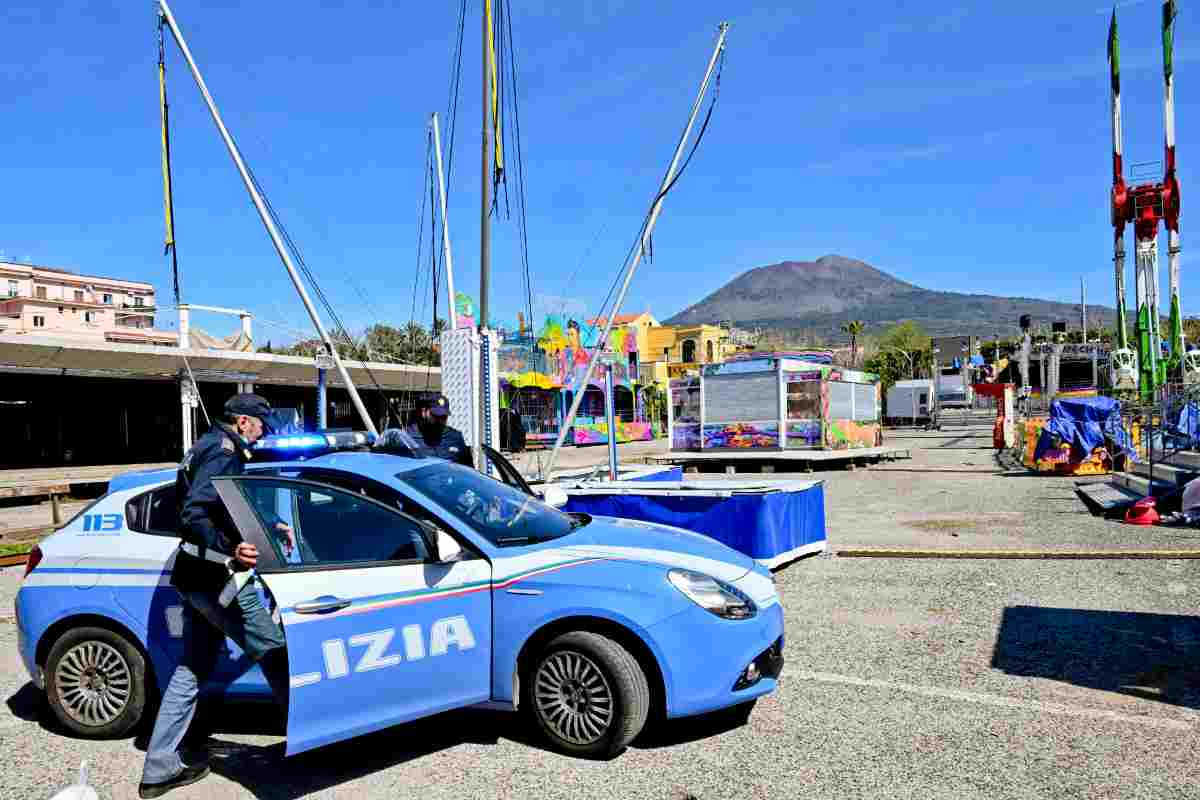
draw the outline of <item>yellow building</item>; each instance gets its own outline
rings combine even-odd
[[[679,326],[660,325],[647,331],[647,346],[640,350],[640,372],[643,382],[653,382],[665,385],[670,378],[681,377],[691,372],[698,372],[701,365],[722,362],[736,350],[728,329],[717,325],[700,324]]]

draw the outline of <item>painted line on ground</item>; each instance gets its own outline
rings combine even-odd
[[[853,548],[836,550],[836,555],[840,557],[861,558],[968,559],[1052,559],[1073,560],[1104,559],[1155,559],[1159,560],[1200,559],[1200,549],[1160,550],[1018,550],[1012,549],[990,550],[962,550],[907,548]]]
[[[934,698],[960,701],[1021,711],[1056,714],[1139,725],[1146,727],[1190,732],[1196,729],[1196,725],[1183,720],[1134,715],[1115,711],[1019,699],[996,695],[970,691],[883,681],[831,673],[800,671],[787,671],[784,678],[824,683],[901,692]]]

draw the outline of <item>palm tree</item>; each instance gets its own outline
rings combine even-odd
[[[850,336],[850,341],[852,354],[851,365],[852,369],[856,366],[857,352],[857,338],[862,332],[865,326],[864,322],[860,320],[852,320],[842,325],[841,330]]]

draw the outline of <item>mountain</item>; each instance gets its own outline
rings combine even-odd
[[[1070,330],[1079,328],[1079,305],[1022,297],[1006,297],[935,291],[908,283],[864,262],[836,255],[828,255],[811,262],[789,261],[748,270],[695,304],[666,320],[666,324],[691,324],[730,321],[740,327],[803,329],[828,338],[841,339],[840,326],[851,319],[862,319],[870,330],[878,330],[904,320],[914,320],[931,335],[1011,335],[1019,332],[1019,316],[1030,313],[1035,327],[1050,327],[1051,321],[1066,320]],[[1115,326],[1115,309],[1088,304],[1088,326]]]

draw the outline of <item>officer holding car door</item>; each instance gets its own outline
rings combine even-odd
[[[194,716],[200,687],[215,667],[225,636],[233,639],[262,670],[286,718],[289,686],[289,677],[284,635],[279,620],[264,608],[253,571],[259,554],[255,545],[243,542],[213,484],[213,477],[243,474],[252,444],[268,432],[272,413],[270,405],[259,395],[244,393],[227,400],[223,415],[186,455],[177,474],[176,491],[180,504],[180,542],[170,579],[183,598],[183,656],[166,687],[147,750],[139,792],[140,798],[157,798],[173,789],[199,781],[210,772],[206,757],[183,754],[183,742]],[[285,554],[296,549],[292,528],[279,520],[273,524]]]

